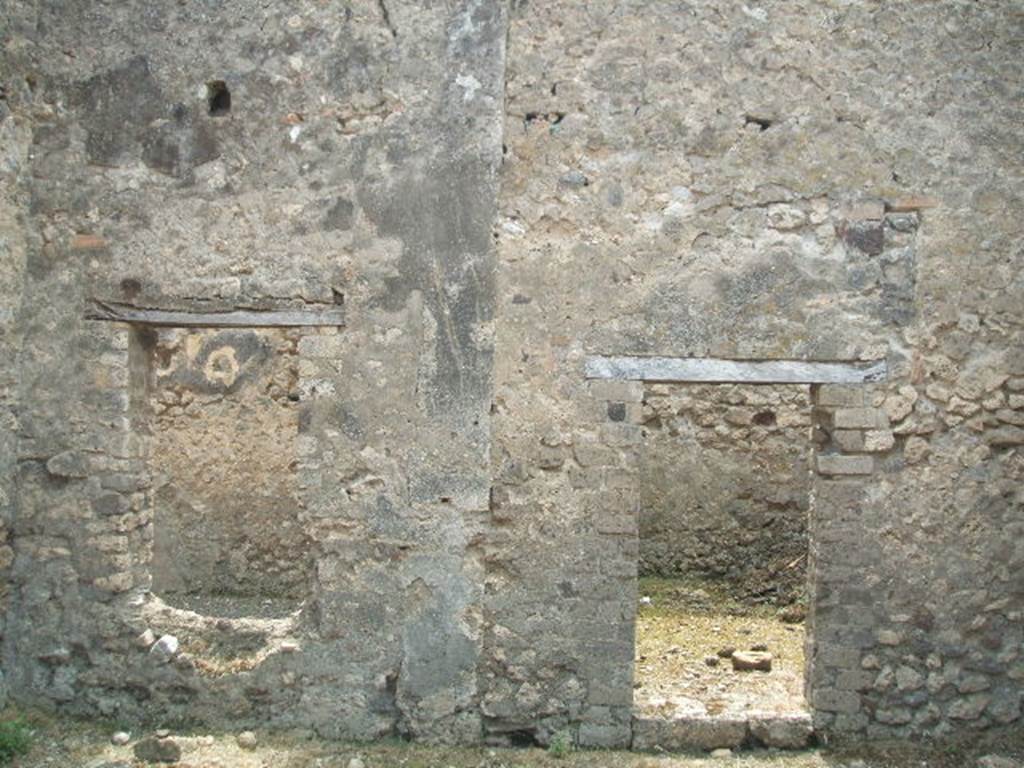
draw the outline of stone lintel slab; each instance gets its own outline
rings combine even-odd
[[[192,328],[314,327],[321,326],[340,327],[345,325],[344,307],[340,305],[310,305],[306,307],[263,310],[259,309],[241,308],[219,311],[213,311],[198,307],[194,309],[170,309],[137,307],[132,305],[93,299],[90,303],[85,315],[86,319],[108,321],[150,326]]]
[[[790,360],[735,360],[707,358],[614,356],[593,355],[587,358],[585,364],[585,377],[591,379],[632,380],[655,382],[702,383],[799,384],[861,384],[882,381],[887,377],[887,367],[884,360],[865,363],[857,362],[825,362]]]

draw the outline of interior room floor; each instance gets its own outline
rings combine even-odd
[[[672,718],[698,716],[740,717],[754,715],[799,713],[807,710],[804,695],[804,624],[783,621],[782,615],[788,613],[775,606],[746,604],[731,596],[726,585],[711,581],[641,578],[636,638],[634,709],[638,716]],[[729,651],[765,650],[772,655],[772,671],[734,671]]]

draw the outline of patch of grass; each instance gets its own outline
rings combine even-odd
[[[11,762],[15,757],[26,754],[31,747],[33,736],[33,730],[23,719],[17,718],[12,720],[0,721],[0,765],[5,765]]]
[[[574,747],[572,736],[569,731],[565,730],[555,733],[548,746],[548,754],[559,759],[563,758],[573,751]]]

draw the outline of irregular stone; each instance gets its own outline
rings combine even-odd
[[[348,763],[347,768],[366,768],[366,764],[362,758],[357,756],[350,759]]]
[[[900,632],[893,630],[883,629],[876,632],[876,637],[879,644],[889,646],[896,646],[903,642],[903,636]]]
[[[913,691],[921,688],[924,684],[924,676],[912,668],[907,666],[900,666],[896,671],[895,676],[897,689],[901,691]]]
[[[953,701],[950,705],[947,714],[950,719],[961,720],[977,720],[991,701],[991,697],[986,694],[974,694]]]
[[[735,671],[758,671],[771,672],[773,657],[771,653],[752,651],[737,651],[731,655],[732,666]]]
[[[177,652],[179,647],[179,643],[176,637],[171,635],[164,635],[159,638],[150,649],[150,654],[162,662],[169,662]]]
[[[1000,409],[995,412],[995,416],[998,421],[1009,424],[1019,426],[1024,426],[1024,412],[1019,412],[1015,410],[1005,409]]]
[[[175,739],[168,737],[161,738],[156,736],[144,738],[137,742],[132,750],[137,759],[147,762],[176,763],[181,759],[181,748]]]
[[[1024,445],[1024,428],[1013,426],[1007,426],[984,432],[984,439],[987,444],[993,447],[1008,447]]]
[[[53,476],[65,478],[86,478],[89,473],[88,461],[77,451],[65,451],[51,457],[46,463],[47,472]]]
[[[899,388],[898,392],[887,397],[884,404],[884,408],[888,417],[892,423],[898,422],[910,415],[918,398],[918,393],[915,387],[908,385],[904,385]]]
[[[979,674],[971,674],[966,676],[957,684],[957,690],[962,694],[977,693],[991,688],[991,681],[987,676]]]
[[[588,186],[589,182],[587,176],[578,170],[571,170],[562,175],[559,179],[559,185],[567,187],[574,187],[576,188]]]
[[[122,731],[118,731],[111,735],[111,743],[118,746],[123,746],[129,743],[131,738],[129,733]]]
[[[909,464],[914,464],[918,463],[928,456],[931,451],[931,447],[928,441],[918,436],[912,436],[907,441],[904,447],[904,460]]]
[[[136,642],[141,648],[150,649],[156,641],[156,637],[151,628],[147,628],[136,638]]]

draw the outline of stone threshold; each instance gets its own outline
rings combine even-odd
[[[810,712],[780,713],[763,713],[752,712],[741,715],[686,715],[674,717],[654,717],[634,714],[632,722],[632,749],[639,751],[682,751],[699,749],[708,751],[721,748],[758,747],[785,749],[801,749],[810,745],[813,735],[813,724]]]

